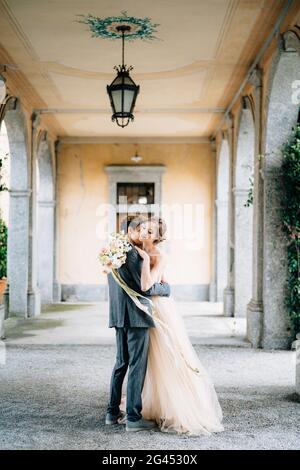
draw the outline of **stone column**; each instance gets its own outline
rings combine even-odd
[[[209,287],[209,302],[217,302],[217,278],[216,280],[217,272],[217,226],[216,228],[217,220],[217,208],[215,204],[213,205],[212,220],[212,255],[211,259],[212,267],[211,281]],[[215,169],[214,173],[215,177],[214,179],[213,194],[213,201],[217,197],[216,194],[217,169],[216,160],[216,141],[212,139],[211,144],[212,157],[215,165]]]
[[[61,302],[62,298],[61,288],[61,284],[58,279],[59,245],[59,202],[58,177],[58,157],[60,149],[60,145],[58,139],[55,143],[55,153],[54,169],[53,174],[55,175],[54,182],[54,192],[55,196],[54,213],[54,249],[53,272],[53,302]]]
[[[227,247],[228,243],[227,239],[228,233],[228,200],[217,199],[215,202],[217,223],[217,277],[217,301],[220,302],[223,300],[223,296],[224,286],[226,286],[228,272],[227,267]]]
[[[41,300],[43,304],[48,304],[53,302],[53,283],[54,261],[54,219],[55,201],[46,201],[38,200],[38,245],[39,243],[38,251],[39,255],[38,266],[38,271],[39,287],[41,294]]]
[[[245,206],[247,199],[250,182],[253,172],[254,149],[255,143],[253,115],[249,98],[245,95],[242,99],[243,104],[240,113],[240,117],[237,135],[237,142],[234,163],[234,186],[233,190],[234,204],[234,250],[235,254],[234,277],[235,301],[234,312],[234,316],[239,317],[246,317],[247,304],[251,298],[252,272],[252,241],[253,211],[252,206],[248,207]]]
[[[234,287],[235,293],[234,316],[237,317],[245,317],[247,305],[251,297],[252,246],[252,209],[244,206],[246,199],[247,201],[248,189],[234,188],[235,220],[234,226],[235,232],[235,272]]]
[[[263,275],[263,182],[261,174],[261,120],[262,80],[262,73],[261,69],[256,68],[253,72],[249,79],[249,83],[253,85],[252,97],[254,102],[255,147],[254,158],[254,174],[253,197],[253,240],[252,263],[252,296],[250,301],[247,306],[247,337],[253,347],[257,348],[261,346],[263,319],[263,302],[262,297]]]
[[[54,170],[53,155],[51,141],[46,131],[40,130],[37,146],[37,158],[39,173],[38,208],[37,215],[38,221],[37,225],[38,235],[38,282],[41,295],[41,300],[42,304],[48,304],[53,302],[54,272],[54,221],[55,211],[54,190]]]
[[[4,338],[5,334],[4,324],[5,316],[5,308],[4,304],[0,304],[0,340]]]
[[[233,188],[233,140],[233,115],[230,113],[227,121],[228,129],[224,136],[226,137],[229,145],[229,183],[228,206],[228,250],[227,254],[228,258],[227,269],[227,285],[225,289],[223,294],[224,310],[224,315],[230,317],[234,315],[234,200],[232,188]]]
[[[264,234],[263,259],[264,266],[263,289],[263,297],[264,309],[263,324],[262,347],[276,349],[289,349],[291,342],[291,335],[289,326],[289,317],[285,301],[287,293],[286,288],[286,281],[288,276],[287,265],[287,249],[282,230],[281,203],[281,192],[280,185],[282,158],[282,146],[291,135],[292,129],[296,124],[299,110],[299,103],[293,99],[293,84],[300,78],[299,41],[295,33],[287,32],[279,46],[278,53],[274,58],[270,73],[269,85],[267,89],[268,96],[266,129],[265,134],[265,156],[263,164],[264,192],[264,222],[263,226]],[[297,41],[295,48],[291,39]]]
[[[300,397],[300,339],[297,339],[296,342],[296,369],[295,380],[296,392]],[[300,336],[299,334],[298,337]]]
[[[13,316],[28,317],[28,301],[27,294],[29,273],[29,235],[30,231],[29,222],[29,203],[31,195],[31,190],[29,182],[30,161],[27,129],[25,117],[21,108],[19,100],[17,98],[9,100],[5,108],[5,115],[4,117],[8,135],[10,154],[10,174],[9,207],[7,273],[8,281],[6,290],[3,297],[5,306],[6,317]]]
[[[40,291],[38,287],[37,275],[38,267],[38,252],[37,254],[38,247],[37,243],[38,239],[37,226],[37,170],[36,147],[36,142],[39,123],[40,123],[39,116],[32,114],[32,124],[30,170],[30,177],[29,181],[31,189],[31,195],[29,203],[29,261],[28,284],[28,317],[38,316],[41,312],[41,304]]]
[[[228,141],[222,133],[218,148],[217,169],[216,186],[215,215],[216,233],[216,273],[217,295],[217,301],[221,302],[223,299],[223,292],[227,284],[228,260],[228,204],[229,182],[229,148]]]
[[[16,316],[27,317],[28,312],[27,308],[28,272],[28,264],[29,252],[28,248],[29,228],[29,208],[30,190],[19,190],[11,188],[9,192],[10,197],[9,204],[8,244],[7,249],[7,272],[8,282],[6,290],[4,294],[4,299],[8,316]]]

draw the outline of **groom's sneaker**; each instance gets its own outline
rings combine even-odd
[[[155,421],[146,420],[143,418],[139,419],[141,420],[135,421],[128,421],[127,419],[126,426],[126,431],[134,432],[141,431],[149,430],[157,428],[157,423],[156,425]]]
[[[119,411],[121,412],[117,415],[112,415],[111,413],[107,413],[106,415],[105,422],[106,425],[125,424],[126,420],[126,413],[122,411]]]

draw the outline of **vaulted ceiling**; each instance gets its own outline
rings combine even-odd
[[[35,93],[31,93],[34,106],[53,115],[57,134],[63,136],[94,137],[186,137],[193,138],[210,136],[214,130],[273,26],[285,2],[279,0],[77,0],[0,0],[0,63],[9,57],[8,74],[23,74]],[[142,18],[150,17],[153,23],[158,23],[157,40],[127,42],[125,50],[126,63],[135,66],[131,76],[141,86],[135,110],[135,121],[123,130],[110,120],[111,113],[106,88],[115,76],[113,66],[119,64],[121,59],[121,42],[92,37],[86,25],[79,23],[77,15],[90,13],[101,18],[120,15],[125,9],[130,16]],[[20,83],[20,93],[29,93],[29,87]]]

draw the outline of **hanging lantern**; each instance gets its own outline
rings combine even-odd
[[[122,65],[113,67],[117,72],[117,76],[110,85],[107,85],[107,92],[109,96],[113,114],[112,117],[112,121],[116,121],[117,125],[121,127],[126,127],[129,123],[129,122],[134,120],[133,112],[136,100],[140,87],[134,83],[129,73],[134,68],[131,66],[127,67],[124,63],[124,51],[125,31],[130,31],[130,26],[126,25],[121,25],[116,28],[122,35]]]

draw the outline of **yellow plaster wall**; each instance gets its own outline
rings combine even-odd
[[[129,165],[134,163],[129,159],[137,151],[144,158],[140,165],[166,165],[166,171],[162,177],[162,205],[168,208],[169,205],[178,204],[171,224],[172,230],[167,231],[168,241],[164,242],[164,248],[168,255],[168,267],[167,272],[168,280],[173,284],[206,284],[210,283],[211,267],[211,246],[212,190],[214,183],[214,161],[209,144],[141,144],[137,147],[132,144],[63,144],[58,154],[58,199],[59,203],[58,222],[59,244],[59,279],[61,283],[72,284],[105,284],[105,278],[96,258],[99,250],[104,243],[98,233],[102,223],[98,211],[101,204],[108,203],[108,176],[105,172],[105,165]],[[181,207],[186,203],[193,212],[192,218],[194,226],[191,233],[187,224],[184,240],[179,233],[182,228]],[[203,220],[198,217],[196,211],[197,203],[203,210]],[[203,237],[201,244],[198,236],[202,229]],[[194,229],[195,237],[189,238]],[[196,216],[200,224],[196,225]]]

